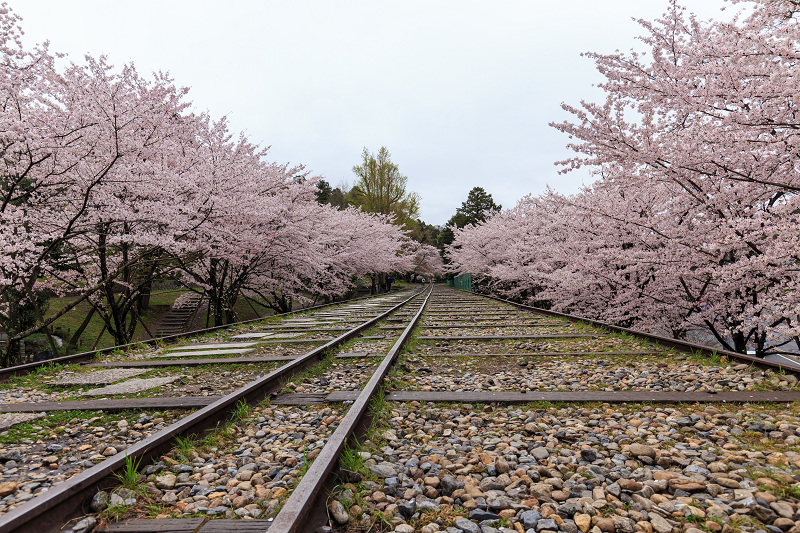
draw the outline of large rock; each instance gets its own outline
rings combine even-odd
[[[547,449],[543,447],[539,447],[537,448],[533,448],[530,453],[537,461],[541,461],[549,457],[549,453]]]
[[[464,482],[449,474],[442,477],[440,481],[440,487],[443,495],[450,496],[455,490],[464,489]]]
[[[635,522],[631,519],[626,517],[616,516],[611,516],[614,524],[614,531],[617,533],[632,533],[636,530],[636,526]]]
[[[655,513],[650,513],[650,522],[657,533],[669,533],[672,531],[673,527],[666,519]]]
[[[330,513],[336,523],[340,525],[343,525],[347,523],[349,519],[349,516],[342,503],[337,500],[333,500],[328,507]]]
[[[649,446],[637,443],[635,443],[630,445],[629,450],[631,454],[636,457],[646,457],[655,458],[656,454],[655,449]]]
[[[469,514],[469,519],[474,520],[479,522],[485,520],[498,520],[498,515],[492,512],[480,509],[473,509]]]
[[[583,533],[587,533],[591,527],[591,516],[587,514],[580,513],[574,515],[574,521],[577,526]]]
[[[16,482],[5,482],[0,484],[0,497],[4,497],[14,493],[18,490],[19,486]]]
[[[751,507],[751,512],[762,522],[766,524],[772,524],[779,516],[771,509],[763,506],[756,504]]]
[[[534,496],[538,498],[551,498],[552,494],[553,488],[552,486],[546,483],[536,483],[531,485],[531,491]]]
[[[174,488],[178,479],[172,474],[167,474],[165,475],[156,477],[156,485],[159,489],[166,490],[170,490]]]
[[[394,466],[391,463],[383,462],[376,465],[371,465],[369,468],[373,473],[383,478],[396,477],[397,473]]]
[[[460,530],[466,533],[481,533],[480,527],[470,520],[464,518],[460,518],[455,521],[454,525]]]
[[[98,513],[103,511],[108,507],[109,497],[108,493],[104,491],[98,491],[93,497],[90,504],[90,508],[93,512]]]
[[[793,518],[794,514],[792,506],[787,503],[783,502],[771,502],[770,506],[777,514],[784,518]]]
[[[412,498],[413,499],[402,501],[397,504],[400,513],[406,520],[412,517],[416,511],[416,500]]]
[[[540,512],[533,510],[523,512],[519,517],[519,520],[522,524],[525,530],[535,528],[542,516]]]

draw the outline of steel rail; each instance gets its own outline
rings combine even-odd
[[[362,425],[371,399],[381,390],[380,386],[420,318],[432,294],[432,289],[428,289],[426,297],[419,309],[401,335],[389,351],[334,432],[278,514],[268,531],[272,533],[294,533],[316,529],[314,526],[323,524],[311,524],[315,517],[325,513],[326,506],[324,500],[326,495],[323,489],[330,482],[332,472],[347,441],[353,437]]]
[[[59,364],[73,364],[91,360],[98,355],[103,355],[116,350],[125,350],[139,344],[153,345],[160,341],[168,343],[172,343],[183,338],[199,335],[237,326],[249,324],[270,319],[276,317],[284,317],[313,310],[340,305],[344,303],[368,299],[382,295],[367,295],[310,307],[254,319],[224,325],[205,328],[154,339],[149,339],[132,343],[93,350],[54,358],[39,362],[27,363],[10,367],[0,368],[0,383],[4,382],[12,377],[26,374],[40,367],[54,363]]]
[[[83,514],[82,510],[97,490],[108,488],[116,484],[112,475],[126,467],[126,463],[131,460],[136,464],[148,461],[170,450],[174,437],[192,434],[199,435],[226,419],[241,400],[255,405],[280,388],[281,378],[288,378],[318,363],[328,351],[342,344],[403,307],[424,291],[417,291],[407,299],[350,330],[346,333],[272,371],[205,407],[198,410],[145,439],[129,447],[125,451],[107,459],[15,508],[0,517],[0,533],[27,533],[31,531],[47,533],[60,531],[66,522]]]
[[[707,356],[723,356],[767,369],[789,371],[800,376],[800,365],[796,364],[786,365],[770,361],[757,357],[721,349],[716,349],[702,345],[627,328],[591,319],[530,306],[495,296],[471,292],[475,295],[506,303],[525,310],[540,314],[567,319],[572,322],[582,322],[608,331],[628,334],[650,340],[662,346],[674,349],[684,353],[695,353],[699,352]]]

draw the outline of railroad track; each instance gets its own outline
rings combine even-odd
[[[800,530],[800,393],[794,368],[633,332],[436,286],[432,292],[370,300],[371,313],[360,303],[262,323],[186,343],[186,347],[108,354],[102,360],[36,377],[67,384],[25,389],[31,378],[17,378],[18,387],[6,389],[0,411],[39,415],[44,410],[53,414],[8,428],[0,455],[2,481],[18,486],[0,501],[0,532],[82,530],[75,520],[95,509],[80,525],[114,532],[319,531],[332,528],[342,531],[548,531],[608,533],[760,530],[772,533]],[[74,384],[104,372],[130,376],[127,380],[184,378],[120,397],[111,388],[92,401],[87,385]],[[76,458],[87,468],[61,482],[47,471],[66,477]]]

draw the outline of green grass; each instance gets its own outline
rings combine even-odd
[[[92,411],[56,411],[50,413],[45,417],[22,423],[16,424],[0,434],[0,444],[19,444],[24,439],[34,440],[47,438],[50,433],[60,426],[67,425],[72,419],[87,420],[97,417],[100,418],[92,424],[97,426],[110,424],[130,416],[129,422],[140,414],[120,413],[99,415]]]
[[[98,515],[101,519],[107,522],[117,522],[121,520],[127,514],[131,507],[132,506],[126,505],[114,505],[107,508]]]
[[[191,452],[195,450],[196,446],[196,435],[188,435],[184,437],[180,436],[175,437],[174,451],[188,461]]]
[[[141,459],[137,460],[129,456],[126,456],[125,466],[120,473],[114,474],[115,479],[125,488],[134,491],[143,490],[139,484],[139,480],[140,476],[138,472],[141,461]]]
[[[171,290],[169,291],[154,291],[151,295],[149,309],[144,311],[142,315],[143,321],[153,334],[158,321],[170,308],[179,295],[189,291],[185,290]],[[112,336],[107,331],[103,331],[104,324],[99,315],[95,313],[83,333],[77,345],[73,349],[75,353],[92,349],[102,331],[97,347],[102,348],[113,346],[115,343]],[[80,326],[91,308],[90,304],[84,301],[54,322],[53,326],[54,332],[69,339]],[[65,307],[75,301],[76,297],[51,298],[47,316],[52,316]],[[140,340],[148,336],[141,325],[137,325],[134,335],[134,341]]]
[[[236,404],[232,412],[232,421],[238,423],[244,423],[251,417],[253,412],[253,408],[247,404],[247,403],[244,399],[240,399]]]
[[[339,463],[340,467],[352,472],[356,472],[363,475],[367,473],[366,461],[361,457],[360,453],[361,449],[360,445],[356,441],[355,447],[351,448],[347,442],[341,453],[339,459]]]

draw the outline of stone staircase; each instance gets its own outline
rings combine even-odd
[[[202,302],[203,296],[194,292],[185,293],[178,297],[169,312],[164,316],[155,332],[155,338],[161,338],[185,332],[189,326],[196,310]]]

